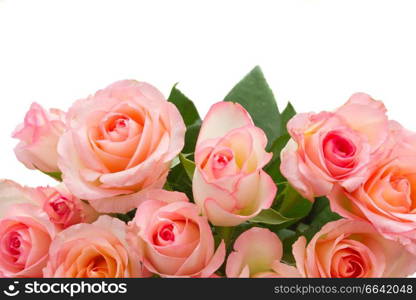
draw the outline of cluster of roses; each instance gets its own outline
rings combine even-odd
[[[352,95],[348,102],[334,112],[308,113],[297,114],[286,124],[291,138],[281,153],[282,162],[281,171],[292,185],[306,198],[313,202],[314,197],[325,196],[329,198],[331,209],[346,219],[327,224],[308,246],[305,253],[306,240],[302,238],[293,245],[294,256],[299,256],[303,266],[299,269],[303,275],[315,277],[332,275],[339,263],[346,266],[339,275],[355,276],[360,275],[375,277],[384,276],[403,276],[415,272],[416,238],[416,134],[404,128],[396,121],[387,119],[385,106],[381,101],[377,101],[362,93]],[[326,234],[333,235],[338,241],[329,243]],[[321,255],[321,259],[315,258]],[[345,240],[346,235],[350,236]]]
[[[48,111],[34,103],[13,136],[20,140],[15,150],[16,156],[27,168],[39,170],[62,181],[58,186],[29,188],[7,180],[0,181],[0,276],[5,277],[147,277],[156,275],[166,277],[371,277],[406,276],[416,271],[416,135],[387,119],[383,104],[363,94],[356,94],[343,106],[334,112],[298,114],[289,121],[287,128],[292,138],[281,153],[281,172],[301,195],[313,202],[315,197],[326,196],[330,199],[331,209],[346,218],[325,224],[309,242],[302,235],[293,245],[294,266],[281,260],[284,254],[282,242],[276,234],[266,227],[255,226],[241,233],[235,240],[227,238],[227,229],[246,223],[271,207],[278,193],[276,183],[263,169],[274,156],[266,151],[268,140],[263,130],[256,126],[246,109],[238,103],[220,102],[211,107],[200,128],[191,161],[180,153],[184,146],[187,120],[157,89],[146,83],[128,80],[117,82],[87,98],[75,102],[67,113],[54,109]],[[192,165],[192,199],[166,184],[167,177],[178,156]],[[132,217],[125,223],[122,218],[133,212]]]

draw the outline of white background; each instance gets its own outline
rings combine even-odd
[[[258,0],[160,1],[156,0],[140,1],[107,0],[90,1],[0,0],[0,178],[9,178],[29,186],[53,184],[53,180],[36,172],[27,170],[16,160],[12,149],[17,142],[9,137],[16,125],[21,122],[31,102],[36,101],[46,107],[68,108],[74,100],[84,97],[117,80],[131,78],[149,82],[156,86],[167,96],[173,83],[180,82],[179,88],[196,102],[203,116],[212,103],[222,100],[232,86],[257,64],[261,66],[277,98],[281,110],[290,99],[298,111],[330,110],[343,103],[353,92],[364,91],[385,102],[391,118],[398,120],[410,129],[416,130],[416,2],[398,0],[384,1],[286,0]]]
[[[11,178],[23,184],[34,185],[53,183],[49,178],[21,166],[15,158],[12,150],[17,141],[10,138],[11,132],[22,119],[31,102],[36,101],[46,107],[68,108],[74,100],[84,97],[117,80],[131,78],[146,81],[156,86],[167,96],[173,83],[179,82],[179,88],[197,103],[203,116],[210,105],[222,99],[233,85],[257,64],[261,66],[278,100],[279,108],[283,108],[288,100],[292,101],[298,111],[330,110],[346,101],[350,94],[359,91],[370,93],[374,98],[384,100],[391,117],[398,120],[411,129],[416,130],[415,104],[416,98],[416,10],[415,1],[333,1],[306,0],[206,1],[121,1],[87,1],[0,0],[0,177]]]

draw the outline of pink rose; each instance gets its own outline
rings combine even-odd
[[[293,245],[293,252],[296,262],[297,268],[303,277],[331,277],[342,278],[383,277],[404,277],[414,273],[416,270],[416,257],[406,250],[399,244],[384,238],[369,224],[365,222],[342,219],[325,224],[321,229],[306,246],[306,238],[300,237]]]
[[[27,189],[11,181],[3,180],[0,183],[0,274],[4,277],[42,277],[42,268],[47,264],[49,246],[58,229],[50,222],[48,217],[31,197]]]
[[[236,240],[234,244],[234,251],[228,256],[226,268],[226,274],[228,278],[237,277],[271,277],[299,277],[299,273],[294,267],[281,263],[281,260],[283,253],[282,243],[276,234],[267,229],[263,228],[253,227],[240,235]]]
[[[340,187],[335,188],[328,197],[330,200],[332,210],[345,217],[353,219],[368,221],[385,237],[399,242],[406,246],[408,250],[416,254],[416,213],[415,209],[416,199],[416,134],[396,126],[395,130],[395,134],[390,142],[391,146],[387,156],[377,164],[363,184],[357,189],[350,192]]]
[[[46,214],[38,207],[32,204],[17,204],[9,210],[7,215],[0,220],[0,249],[1,253],[0,258],[0,271],[7,277],[42,277],[42,268],[47,264],[49,246],[55,234],[56,230],[54,226],[49,220]]]
[[[67,121],[67,131],[61,138],[58,146],[59,158],[58,164],[63,174],[63,180],[70,191],[79,198],[88,200],[97,211],[104,212],[117,212],[124,213],[136,207],[141,200],[139,192],[155,188],[160,188],[164,185],[171,161],[181,150],[184,144],[185,125],[180,114],[174,105],[166,101],[162,94],[155,88],[147,83],[130,80],[117,82],[87,98],[76,102],[69,110]]]
[[[39,187],[35,189],[32,189],[32,195],[43,209],[48,215],[52,223],[64,229],[72,225],[80,223],[91,223],[97,219],[98,213],[89,205],[74,196],[66,188],[62,183],[61,185],[54,187]]]
[[[149,198],[138,207],[134,220],[130,224],[129,241],[136,251],[140,260],[149,271],[164,277],[210,277],[223,263],[225,256],[225,246],[222,242],[215,253],[214,239],[209,225],[205,217],[200,216],[196,205],[189,202],[184,193],[159,190],[147,193]]]
[[[126,241],[126,224],[119,220],[108,216],[101,216],[97,221],[92,224],[78,224],[70,227],[59,233],[51,244],[49,253],[50,259],[45,269],[43,270],[45,278],[55,277],[76,278],[115,278],[142,277],[142,272],[140,262],[135,259],[132,254]]]
[[[292,138],[281,152],[281,171],[291,184],[295,188],[306,198],[312,201],[314,197],[328,195],[336,183],[351,191],[355,189],[365,180],[370,165],[380,154],[379,148],[387,141],[389,122],[385,114],[386,110],[382,102],[373,100],[367,94],[354,94],[349,101],[334,112],[308,113],[298,114],[288,122],[287,127]]]
[[[21,140],[15,148],[15,153],[19,161],[23,163],[28,169],[38,169],[44,172],[60,172],[57,163],[58,159],[57,148],[58,139],[63,133],[65,126],[64,121],[65,113],[57,109],[44,110],[39,104],[33,103],[25,116],[24,123],[19,125],[13,133],[13,137]]]
[[[239,104],[228,102],[219,102],[211,107],[202,125],[197,142],[195,154],[196,167],[193,179],[193,195],[196,203],[212,224],[219,226],[236,226],[255,216],[262,210],[270,207],[278,190],[271,177],[261,169],[271,160],[272,154],[266,152],[267,139],[263,131],[255,126],[247,111]]]

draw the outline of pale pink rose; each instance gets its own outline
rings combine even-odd
[[[149,198],[138,207],[135,218],[130,224],[128,238],[129,242],[134,248],[140,260],[146,269],[163,277],[210,277],[223,263],[225,256],[225,246],[223,241],[215,252],[214,239],[206,217],[200,216],[196,205],[189,202],[185,194],[177,192],[170,192],[161,190],[148,193]]]
[[[65,128],[64,120],[65,118],[65,113],[57,109],[44,110],[39,104],[33,103],[25,116],[24,123],[19,125],[13,133],[13,137],[19,139],[20,141],[14,150],[18,160],[24,164],[28,169],[38,169],[44,172],[60,172],[57,163],[58,159],[57,148],[58,141]]]
[[[56,233],[57,229],[49,220],[48,216],[37,206],[33,204],[25,203],[12,205],[0,220],[0,272],[6,277],[42,277],[42,270],[46,265],[48,258],[48,251],[50,244]]]
[[[180,114],[175,106],[166,100],[158,90],[149,84],[132,80],[126,80],[117,82],[87,98],[76,102],[68,111],[67,122],[67,130],[61,138],[58,146],[59,158],[58,164],[63,174],[63,180],[70,191],[79,198],[88,200],[95,209],[100,212],[117,212],[124,213],[136,207],[141,200],[140,192],[150,189],[163,187],[170,167],[170,161],[182,150],[184,143],[185,126]]]
[[[107,216],[101,216],[96,222],[89,224],[84,223],[71,226],[58,234],[51,244],[49,252],[49,261],[43,272],[45,278],[119,278],[142,277],[142,268],[139,261],[133,256],[126,239],[126,224],[118,219]]]
[[[252,277],[261,278],[295,277],[299,277],[299,272],[293,267],[285,264],[281,262],[283,251],[282,244],[278,236],[268,229],[263,228],[253,227],[240,235],[236,240],[234,244],[234,251],[228,257],[226,267],[226,273],[227,277],[232,278],[236,277],[243,278]]]
[[[278,190],[271,177],[261,169],[271,160],[272,154],[266,152],[267,138],[262,130],[255,126],[248,112],[239,104],[228,102],[219,102],[211,107],[203,122],[196,145],[195,158],[196,167],[193,179],[193,194],[196,203],[212,224],[219,226],[234,226],[242,223],[255,216],[262,210],[270,207]]]
[[[89,205],[76,197],[68,191],[64,184],[53,187],[38,187],[34,189],[31,189],[31,195],[38,203],[48,215],[52,223],[64,229],[72,225],[80,223],[91,223],[98,218],[98,213]]]
[[[303,277],[359,278],[368,277],[405,277],[416,272],[416,257],[406,250],[400,244],[382,237],[371,225],[366,222],[342,219],[337,221],[327,223],[312,239],[307,246],[305,237],[300,237],[293,245],[293,254],[295,258],[297,267]]]
[[[335,112],[307,113],[298,114],[289,121],[287,125],[291,138],[281,153],[281,171],[291,184],[295,188],[306,198],[313,201],[314,197],[328,195],[334,186],[338,184],[350,191],[356,189],[365,179],[370,168],[371,163],[376,160],[380,154],[383,144],[388,140],[389,122],[386,116],[386,110],[382,102],[374,100],[365,94],[359,93],[352,96],[347,103],[340,107]]]
[[[357,189],[351,192],[337,186],[328,196],[332,210],[343,216],[348,218],[367,221],[374,225],[377,230],[387,238],[400,242],[408,248],[408,250],[416,254],[416,213],[415,209],[416,201],[416,134],[396,126],[395,134],[392,138],[391,144],[391,148],[385,158],[379,162],[369,175],[365,182]]]
[[[0,269],[1,277],[42,277],[42,269],[47,263],[49,245],[58,230],[50,221],[47,215],[39,206],[36,201],[32,196],[29,189],[25,188],[14,182],[9,180],[0,180]]]

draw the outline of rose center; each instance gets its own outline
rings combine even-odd
[[[112,132],[122,130],[128,126],[128,119],[124,117],[122,117],[118,119],[109,126],[109,131]]]
[[[225,168],[228,164],[233,158],[233,153],[232,155],[231,151],[222,151],[217,153],[216,153],[213,158],[214,160],[214,168],[217,169],[221,169]]]
[[[172,224],[168,224],[163,227],[162,228],[159,233],[159,236],[165,241],[173,242],[175,239],[175,235],[173,232],[173,226]]]
[[[347,266],[346,268],[345,277],[355,278],[362,277],[363,273],[363,269],[360,263],[361,262],[356,261],[355,258],[348,258],[344,259],[346,260],[345,262]]]
[[[118,128],[125,128],[127,125],[128,120],[127,120],[123,118],[124,119],[118,119],[116,122],[116,123],[115,127]]]
[[[381,207],[385,209],[400,213],[404,213],[409,212],[412,208],[413,204],[412,195],[412,191],[411,182],[409,182],[409,178],[405,177],[401,174],[393,174],[386,175],[385,182],[382,181],[374,186],[372,190],[372,194],[382,192],[382,202],[378,201],[378,197],[376,195],[375,198],[378,204]]]
[[[20,235],[17,233],[15,232],[10,235],[9,240],[8,247],[10,254],[15,255],[21,254],[20,253],[20,245],[21,247]]]
[[[354,152],[354,148],[352,144],[348,141],[343,139],[338,139],[336,145],[336,149],[339,155],[349,157],[347,156],[351,156]]]
[[[364,277],[367,269],[368,271],[368,266],[366,262],[368,258],[362,256],[361,250],[359,251],[349,246],[351,244],[357,244],[356,240],[349,240],[346,244],[347,247],[341,247],[341,249],[335,252],[332,262],[331,272],[333,277],[344,278],[357,278]]]
[[[98,277],[96,278],[105,277],[113,274],[108,274],[108,269],[107,265],[108,259],[107,259],[101,255],[96,255],[98,256],[93,259],[92,259],[87,268],[88,277],[93,277],[91,278]]]
[[[11,241],[11,248],[17,249],[19,248],[21,244],[19,239],[17,237],[13,237],[13,239]]]
[[[407,179],[403,178],[396,178],[391,181],[391,186],[398,192],[405,193],[410,189],[410,185]]]
[[[134,122],[129,122],[131,121],[129,117],[121,114],[115,114],[108,116],[103,120],[103,124],[101,125],[101,129],[104,135],[108,139],[114,142],[118,142],[123,141],[128,137],[131,130]],[[98,139],[102,139],[101,137]]]
[[[53,208],[54,212],[61,216],[67,213],[69,209],[67,204],[65,202],[69,200],[65,197],[61,196],[61,198],[57,201],[55,201],[51,203],[51,207]]]
[[[348,139],[336,134],[329,134],[325,140],[324,143],[330,147],[325,147],[327,151],[328,150],[341,157],[350,157],[354,155],[356,150],[356,148],[354,144]]]

